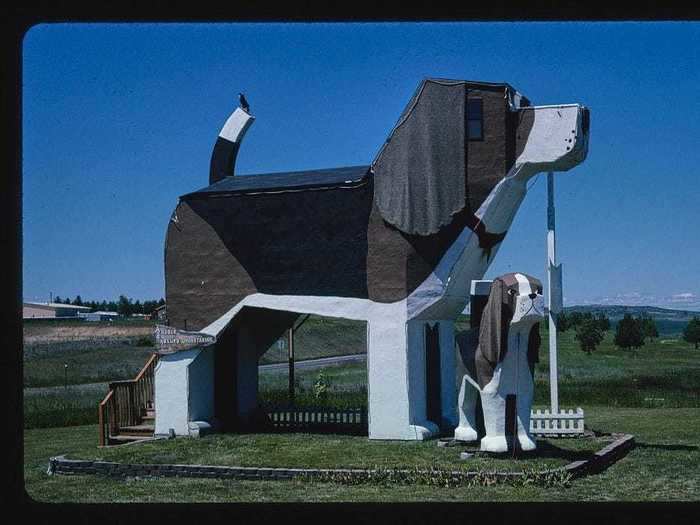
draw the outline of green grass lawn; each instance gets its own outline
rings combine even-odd
[[[433,441],[425,443],[386,443],[335,435],[321,436],[294,434],[283,436],[213,436],[197,441],[183,438],[161,443],[140,444],[120,449],[97,449],[97,427],[93,425],[55,429],[35,429],[25,431],[25,489],[34,500],[49,502],[214,502],[433,501],[696,501],[700,496],[700,408],[649,409],[589,407],[586,415],[588,428],[606,432],[627,432],[636,435],[637,447],[603,473],[576,480],[568,487],[515,486],[504,484],[470,487],[439,488],[422,485],[359,485],[298,481],[252,481],[155,478],[118,480],[94,476],[47,476],[48,457],[61,454],[77,458],[101,457],[114,460],[199,461],[209,456],[221,464],[245,462],[273,465],[290,462],[329,465],[342,460],[342,466],[383,461],[385,465],[405,463],[428,463],[453,464],[455,448],[439,449]],[[584,451],[589,448],[585,439],[570,439],[566,445],[555,442],[561,448]],[[294,445],[284,450],[277,445],[285,439]],[[490,460],[492,464],[509,465],[512,460]],[[365,459],[356,457],[359,450],[371,455]]]
[[[198,440],[184,438],[140,444],[136,446],[102,449],[88,457],[108,461],[131,463],[168,463],[207,464],[231,466],[254,466],[307,468],[386,468],[431,467],[454,470],[520,471],[530,468],[555,468],[577,460],[586,459],[605,446],[603,438],[539,440],[540,452],[537,457],[513,458],[496,458],[479,452],[469,461],[460,461],[459,454],[465,447],[438,447],[435,440],[422,442],[406,441],[372,441],[365,437],[334,434],[290,433],[251,434],[223,434],[206,436]]]

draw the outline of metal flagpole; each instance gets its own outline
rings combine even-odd
[[[560,311],[562,306],[561,267],[556,265],[555,250],[555,219],[553,173],[549,171],[547,181],[548,200],[547,215],[548,230],[547,237],[548,261],[547,269],[548,287],[549,350],[550,393],[551,411],[553,416],[559,412],[558,395],[557,354],[557,338],[556,315]]]

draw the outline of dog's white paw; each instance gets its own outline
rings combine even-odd
[[[470,427],[456,427],[454,435],[454,439],[459,441],[470,442],[476,441],[478,438],[477,431]]]
[[[502,453],[508,451],[508,444],[505,436],[485,436],[481,441],[480,449],[485,452]]]
[[[536,449],[536,445],[534,441],[530,435],[523,433],[518,434],[518,438],[520,445],[521,450],[526,451],[531,451]]]
[[[430,421],[425,421],[420,424],[410,425],[410,427],[415,434],[418,440],[425,440],[438,435],[440,432],[439,427],[434,423]]]

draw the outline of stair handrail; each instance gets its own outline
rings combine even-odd
[[[99,446],[105,446],[109,436],[112,432],[114,424],[114,402],[113,397],[114,391],[110,389],[104,399],[100,403],[98,408],[99,436]]]
[[[137,424],[141,414],[141,410],[148,407],[148,403],[153,401],[154,393],[154,369],[159,357],[158,353],[153,353],[144,366],[134,379],[113,381],[109,383],[109,391],[98,407],[99,433],[99,445],[104,446],[108,443],[110,435],[116,433],[119,427]]]

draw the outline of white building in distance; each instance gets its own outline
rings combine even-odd
[[[91,310],[89,307],[49,302],[44,303],[40,302],[25,302],[23,304],[23,319],[46,318],[77,318],[79,313],[84,312],[88,312]]]

